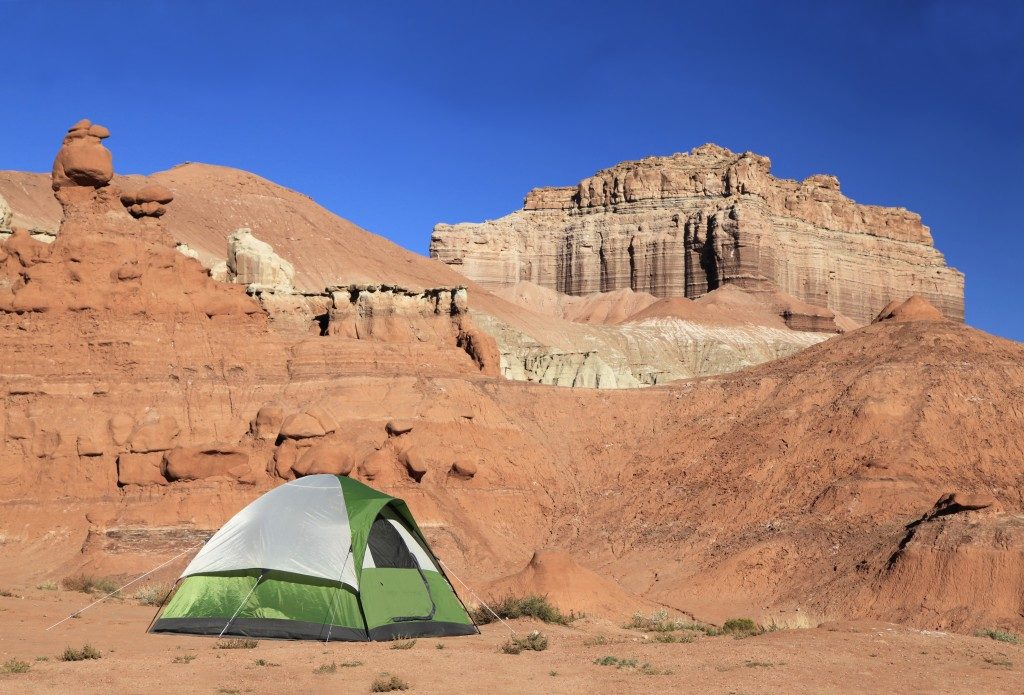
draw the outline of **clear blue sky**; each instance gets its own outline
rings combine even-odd
[[[797,179],[820,171],[838,175],[845,193],[863,203],[904,206],[921,213],[949,262],[966,273],[968,322],[991,332],[1024,341],[1024,3],[1018,2],[638,2],[368,2],[143,0],[117,1],[0,0],[4,72],[0,87],[0,168],[47,171],[64,129],[83,116],[109,126],[117,171],[149,173],[187,160],[239,166],[305,193],[339,214],[424,254],[434,222],[492,219],[519,207],[525,191],[537,185],[566,185],[618,161],[685,150],[709,141],[771,156],[774,174]]]

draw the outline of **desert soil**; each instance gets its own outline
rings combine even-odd
[[[15,595],[0,597],[0,663],[14,658],[31,664],[27,672],[0,675],[0,693],[284,693],[311,692],[368,693],[374,679],[386,671],[403,679],[417,693],[566,693],[599,692],[817,693],[829,692],[1020,693],[1024,665],[1024,647],[983,638],[872,622],[830,623],[814,629],[782,630],[745,638],[700,636],[692,643],[659,643],[607,620],[584,618],[565,627],[518,619],[511,624],[520,635],[540,629],[550,641],[547,651],[507,655],[498,649],[510,633],[502,624],[485,625],[480,636],[439,639],[421,638],[408,650],[395,650],[387,643],[331,643],[260,641],[255,648],[221,649],[214,638],[157,636],[144,633],[156,609],[129,600],[106,602],[47,632],[46,627],[93,600],[84,594],[59,590],[5,590]],[[88,643],[103,653],[99,660],[60,662],[57,656],[68,646],[79,648]],[[651,676],[638,669],[594,664],[604,656],[632,659],[661,673]],[[319,666],[337,664],[334,673],[316,673]]]

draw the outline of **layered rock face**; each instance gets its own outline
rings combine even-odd
[[[361,253],[387,252],[374,266],[402,275],[406,290],[380,279],[373,284],[332,285],[329,293],[248,292],[239,284],[214,282],[196,260],[178,251],[168,227],[188,198],[175,189],[175,203],[163,215],[134,218],[111,185],[65,185],[58,190],[63,222],[53,244],[36,243],[27,230],[7,238],[0,250],[0,586],[31,586],[83,573],[134,576],[170,561],[161,579],[175,580],[191,550],[257,495],[290,478],[322,472],[349,475],[408,500],[431,546],[471,586],[513,574],[513,584],[543,592],[560,582],[623,605],[628,598],[574,564],[600,570],[626,593],[700,618],[756,606],[767,624],[798,611],[803,621],[893,618],[936,629],[1002,626],[1019,631],[1024,616],[1024,347],[937,319],[923,298],[891,308],[893,318],[823,341],[797,354],[732,374],[625,392],[558,389],[489,377],[476,350],[487,342],[467,329],[466,295],[424,260],[397,258],[384,243],[366,242]],[[723,334],[762,321],[762,336],[799,334],[735,286],[693,300],[623,296],[613,303],[572,303],[562,308],[590,325],[521,312],[520,325],[558,346],[568,325],[608,331],[621,324],[626,358],[655,341],[645,326],[663,322],[693,330],[696,324],[720,328],[691,347],[695,360],[713,360]],[[268,299],[319,302],[318,324],[276,327]],[[513,316],[514,305],[489,299],[494,315]],[[337,240],[337,246],[359,248],[362,232]],[[604,609],[563,596],[570,609]],[[799,304],[780,298],[789,313],[802,315]]]
[[[621,163],[569,187],[535,189],[526,195],[524,209],[485,223],[437,224],[431,239],[430,254],[488,288],[509,286],[524,280],[574,296],[629,288],[662,297],[698,297],[729,282],[753,293],[780,290],[815,306],[824,307],[867,324],[888,301],[920,294],[949,318],[963,321],[963,275],[946,265],[919,216],[904,209],[860,205],[841,194],[837,178],[819,174],[799,182],[772,177],[768,158],[751,153],[736,154],[710,143],[686,153]]]

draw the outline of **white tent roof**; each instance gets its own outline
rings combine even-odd
[[[358,590],[358,583],[351,551],[351,531],[347,509],[339,480],[334,475],[312,475],[292,481],[263,495],[235,515],[209,540],[186,568],[181,577],[204,573],[254,569],[277,570],[342,582]]]

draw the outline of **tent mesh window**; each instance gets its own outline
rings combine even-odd
[[[373,522],[368,538],[368,545],[374,564],[378,568],[418,569],[419,565],[395,527],[386,519],[379,514]]]

